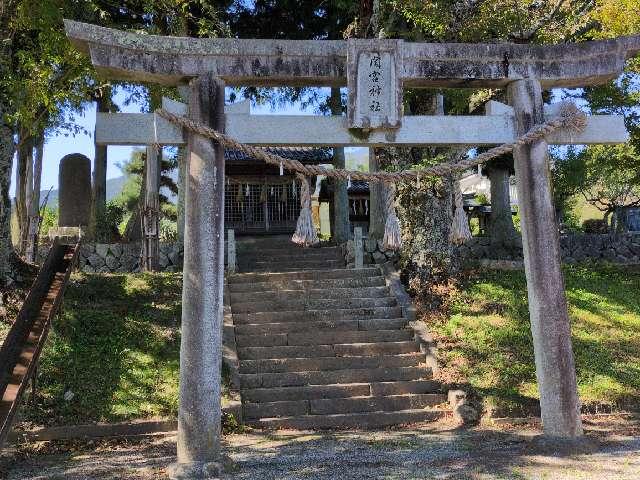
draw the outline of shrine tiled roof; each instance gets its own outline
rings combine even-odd
[[[313,164],[332,163],[333,155],[331,148],[296,147],[262,147],[261,149],[265,150],[270,153],[292,160],[297,160],[304,164]],[[225,149],[225,161],[252,162],[257,162],[259,161],[247,155],[243,152],[237,150]]]
[[[368,194],[369,192],[369,183],[364,181],[358,180],[353,180],[351,183],[351,187],[348,188],[348,193],[353,194]]]

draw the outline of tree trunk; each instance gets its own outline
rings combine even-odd
[[[19,232],[18,236],[19,240],[17,247],[18,253],[24,257],[25,251],[28,223],[28,212],[27,208],[28,186],[30,178],[30,165],[32,169],[33,141],[25,129],[20,129],[19,140],[19,145],[17,153],[16,192],[16,210]]]
[[[349,211],[349,207],[347,187],[347,182],[333,179],[333,192],[334,230],[331,232],[333,240],[337,243],[343,243],[350,239]],[[342,107],[340,89],[336,87],[331,89],[330,106],[332,115],[342,115]],[[338,169],[345,169],[345,157],[344,148],[334,148],[334,167]]]
[[[509,185],[510,171],[506,169],[496,167],[489,170],[489,174],[491,189],[491,210],[490,233],[492,242],[499,245],[511,245],[517,237],[517,234],[513,223],[510,200]]]
[[[11,240],[11,201],[9,193],[12,171],[13,158],[15,150],[12,127],[5,120],[10,110],[9,100],[0,91],[0,287],[6,284],[14,275],[13,269],[15,254]],[[9,58],[10,49],[0,43],[0,77],[5,73],[2,66],[4,59]]]
[[[90,231],[97,241],[110,241],[111,229],[104,225],[106,214],[106,189],[108,157],[108,147],[105,145],[95,145],[95,155],[93,177],[92,211],[91,220],[92,227]],[[98,112],[107,113],[111,111],[112,104],[111,99],[111,87],[105,87],[102,96],[96,97],[96,107]]]
[[[31,168],[32,174],[27,186],[29,195],[27,204],[28,216],[28,223],[25,253],[27,262],[36,263],[37,258],[39,229],[40,225],[40,196],[42,169],[44,142],[44,131],[37,137],[35,154],[33,157],[33,163]]]

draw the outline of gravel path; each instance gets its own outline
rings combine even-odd
[[[636,422],[617,418],[588,422],[589,453],[562,455],[541,448],[535,440],[537,429],[531,426],[488,428],[460,431],[444,424],[376,432],[341,432],[323,433],[284,431],[269,433],[251,433],[228,435],[225,440],[226,470],[224,479],[268,480],[337,479],[343,480],[380,479],[399,480],[422,479],[477,479],[630,480],[640,478],[640,428]],[[148,480],[165,478],[165,467],[175,459],[175,435],[162,435],[133,440],[107,440],[87,443],[71,442],[22,446],[4,454],[0,461],[0,478],[11,480],[85,480]]]

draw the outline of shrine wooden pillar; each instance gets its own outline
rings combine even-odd
[[[178,425],[177,462],[170,469],[171,479],[205,479],[218,478],[220,470],[221,404],[221,359],[222,345],[224,258],[224,154],[222,146],[204,137],[189,132],[186,165],[184,255],[180,365],[180,383]],[[224,82],[210,74],[206,74],[193,81],[189,105],[189,117],[194,121],[220,131],[224,131]]]
[[[577,392],[577,385],[564,281],[562,270],[558,226],[553,205],[547,141],[539,141],[529,145],[517,147],[514,152],[522,235],[531,327],[532,332],[544,435],[567,439],[578,437],[583,433],[580,412],[580,403]],[[507,88],[510,103],[515,111],[517,135],[522,135],[535,125],[544,123],[542,92],[540,82],[534,79],[513,81]]]

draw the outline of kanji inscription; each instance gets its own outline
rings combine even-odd
[[[348,82],[349,86],[349,123],[351,128],[376,129],[399,128],[401,121],[400,99],[401,86],[398,78],[397,41],[390,41],[379,49],[370,49],[370,42],[355,41],[349,50],[350,55],[349,62]]]

